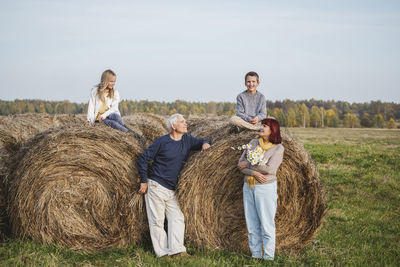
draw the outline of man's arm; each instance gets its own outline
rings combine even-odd
[[[147,183],[148,173],[148,166],[150,162],[154,159],[159,149],[160,145],[160,139],[158,138],[139,156],[138,161],[138,169],[139,175],[141,179],[141,183]]]
[[[266,100],[264,95],[261,95],[260,101],[261,101],[260,109],[259,110],[257,116],[259,122],[266,118],[267,115],[266,110]]]
[[[247,122],[252,118],[246,114],[245,111],[245,105],[243,100],[241,96],[239,95],[238,94],[236,101],[236,115],[241,118]]]
[[[207,150],[211,145],[211,142],[208,140],[197,138],[193,136],[189,135],[188,136],[190,139],[190,146],[191,150],[200,150],[201,148],[201,151]]]

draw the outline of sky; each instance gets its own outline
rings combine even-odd
[[[237,95],[245,89],[244,76],[249,71],[256,71],[260,76],[259,90],[271,101],[289,99],[293,100],[316,99],[354,102],[385,101],[400,103],[400,1],[340,0],[289,1],[251,0],[154,1],[26,0],[0,0],[0,62],[1,100],[28,99],[38,99],[56,101],[66,100],[79,103],[87,102],[91,88],[99,83],[101,74],[105,69],[112,69],[117,75],[116,89],[120,92],[121,99],[132,100],[152,100],[169,102],[179,100],[202,102],[217,101],[234,102]]]

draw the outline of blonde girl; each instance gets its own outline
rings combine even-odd
[[[140,140],[145,142],[145,138],[128,128],[125,124],[121,117],[118,107],[120,99],[119,93],[114,87],[116,80],[116,74],[112,70],[108,69],[102,73],[100,83],[96,87],[92,89],[90,96],[88,107],[87,120],[92,123],[98,122],[100,123],[104,123],[112,128],[126,132],[130,132],[134,134],[134,136]]]

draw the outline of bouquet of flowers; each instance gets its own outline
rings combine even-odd
[[[256,149],[251,150],[252,146],[250,144],[246,144],[246,145],[239,146],[237,149],[246,151],[246,158],[250,163],[253,166],[261,163],[264,157],[263,149],[259,145],[254,148]],[[235,150],[235,148],[231,148]]]

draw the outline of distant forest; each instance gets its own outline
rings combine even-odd
[[[400,103],[375,101],[367,103],[350,103],[342,101],[327,101],[310,99],[295,101],[290,100],[276,101],[267,101],[267,114],[274,117],[280,122],[281,126],[294,127],[345,127],[349,128],[362,127],[391,128],[400,128],[399,124],[400,118]],[[119,103],[119,108],[122,115],[127,115],[142,112],[148,112],[163,115],[169,115],[177,112],[186,115],[197,114],[233,115],[235,112],[235,103],[229,102],[190,102],[178,100],[173,102],[163,102],[142,100],[140,101],[132,101],[124,100]],[[0,100],[0,115],[8,115],[28,113],[67,114],[84,114],[87,110],[87,103],[83,104],[72,103],[68,101],[19,100],[9,101]]]

